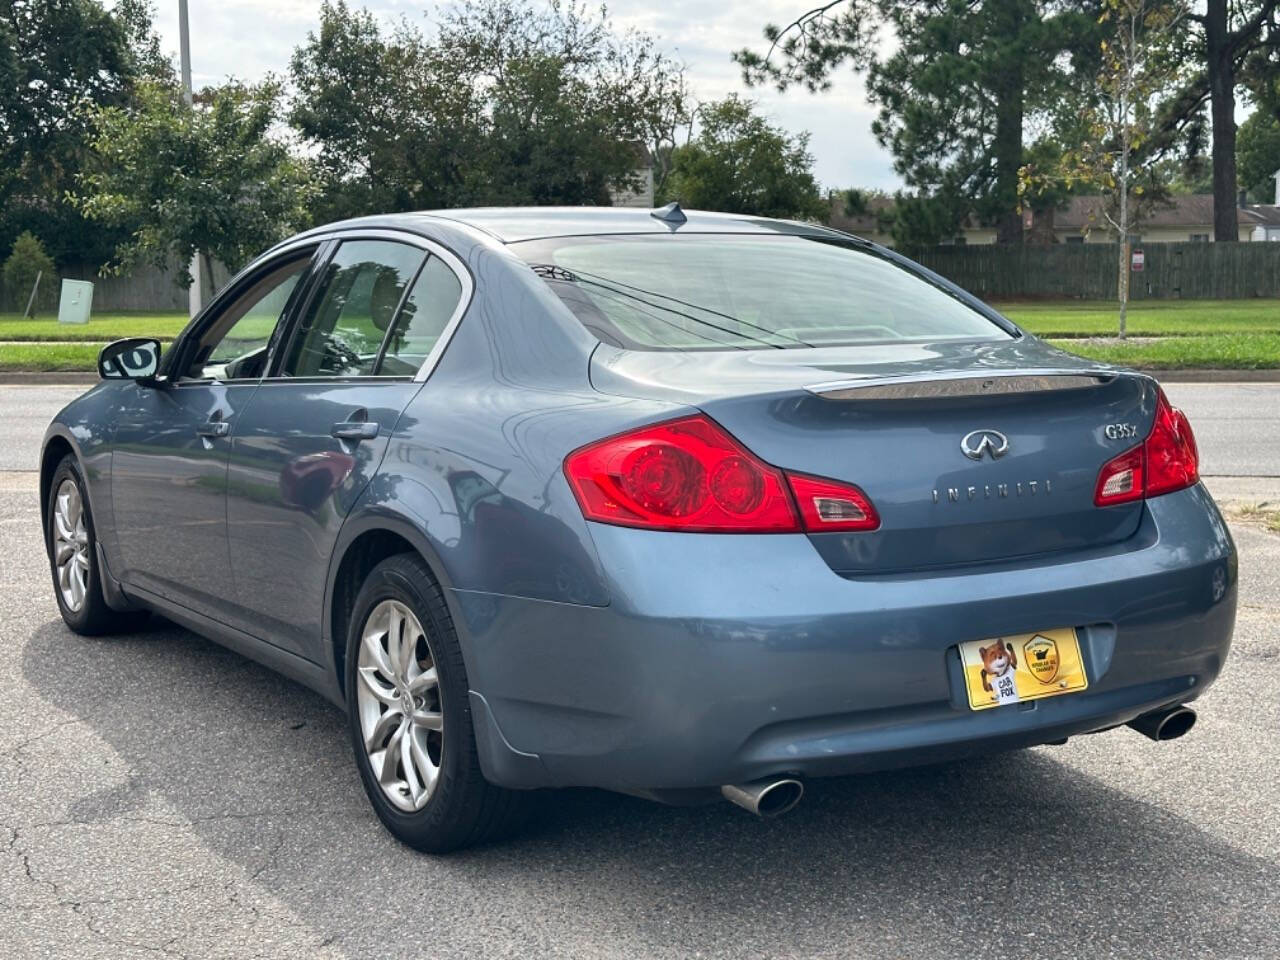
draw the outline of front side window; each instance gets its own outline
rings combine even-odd
[[[629,349],[666,350],[796,348],[890,342],[991,341],[1011,339],[1011,334],[945,289],[859,244],[825,237],[786,235],[693,234],[672,236],[628,235],[556,238],[512,244],[512,248],[541,275],[584,325],[603,341]]]
[[[291,377],[345,377],[375,375],[383,343],[405,295],[426,256],[420,248],[392,241],[359,240],[343,242],[324,269],[319,287],[299,325],[279,373]]]
[[[305,252],[268,271],[217,315],[211,324],[200,334],[190,360],[179,373],[179,379],[215,379],[222,380],[255,379],[263,374],[270,340],[300,279],[308,266],[313,250]]]

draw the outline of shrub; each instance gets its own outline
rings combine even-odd
[[[26,305],[37,276],[41,274],[41,290],[46,293],[55,286],[54,264],[38,238],[28,231],[24,231],[15,242],[10,255],[3,267],[3,287],[8,305],[17,310],[22,310]],[[32,304],[33,316],[36,304]]]

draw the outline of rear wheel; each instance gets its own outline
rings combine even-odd
[[[96,550],[96,533],[82,475],[74,455],[68,453],[56,468],[50,483],[46,524],[46,542],[59,612],[69,628],[82,635],[98,635],[131,631],[137,628],[145,618],[145,613],[115,611],[108,606],[102,592],[101,577]]]
[[[401,841],[421,851],[441,853],[480,843],[510,829],[518,821],[524,796],[489,784],[481,774],[472,724],[466,674],[454,627],[440,589],[418,556],[403,554],[384,560],[369,573],[355,603],[348,636],[346,663],[346,688],[350,729],[356,760],[366,792],[383,824]]]

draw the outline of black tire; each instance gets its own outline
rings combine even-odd
[[[458,640],[442,591],[419,556],[405,553],[383,560],[369,573],[357,597],[348,629],[345,684],[349,726],[356,761],[365,790],[380,820],[395,837],[412,848],[429,853],[445,853],[485,842],[512,832],[524,818],[526,794],[491,785],[481,773],[470,708],[468,680]],[[438,677],[439,710],[443,718],[438,778],[422,809],[407,813],[393,804],[382,791],[364,744],[356,692],[358,662],[364,627],[377,606],[385,600],[395,600],[407,606],[420,621]]]
[[[136,631],[148,617],[145,612],[112,610],[103,595],[96,545],[96,531],[82,473],[74,455],[68,453],[55,469],[50,483],[45,521],[45,539],[56,600],[62,618],[68,627],[77,634],[93,636]],[[84,598],[78,610],[72,609],[63,597],[55,555],[55,516],[58,508],[57,492],[68,479],[75,484],[82,506],[84,526],[87,537],[87,564]]]

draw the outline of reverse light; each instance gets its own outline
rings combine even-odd
[[[1170,405],[1163,391],[1158,388],[1156,413],[1152,429],[1143,443],[1107,462],[1100,470],[1095,490],[1095,505],[1108,506],[1161,495],[1190,487],[1198,481],[1198,450],[1189,422],[1183,413]]]
[[[879,519],[867,496],[856,487],[836,481],[785,472],[760,460],[715,422],[700,414],[645,427],[585,446],[567,456],[563,469],[586,519],[617,525],[686,532],[778,532],[871,530],[879,526]]]

